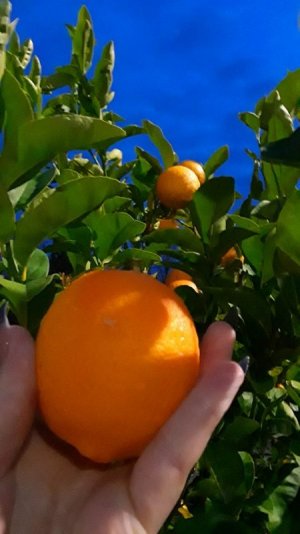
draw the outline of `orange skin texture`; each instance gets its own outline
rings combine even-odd
[[[160,219],[158,222],[158,229],[162,229],[160,230],[167,229],[176,229],[178,228],[178,224],[176,220],[172,219]]]
[[[39,404],[42,416],[48,426],[55,434],[75,447],[83,455],[96,462],[105,463],[137,457],[195,384],[199,373],[199,341],[192,318],[179,296],[168,287],[148,275],[133,271],[95,270],[80,276],[58,295],[43,319],[38,333],[36,345],[36,368]]]
[[[170,269],[167,276],[165,280],[165,284],[169,287],[173,289],[180,286],[185,286],[183,285],[189,286],[197,292],[199,293],[199,289],[193,281],[192,277],[187,273],[181,270],[177,269]]]
[[[220,261],[221,264],[224,268],[235,260],[240,260],[243,265],[244,261],[244,256],[240,256],[235,248],[236,247],[231,247],[222,257]]]
[[[160,202],[165,206],[172,209],[176,209],[183,208],[186,204],[192,200],[194,194],[200,186],[200,183],[196,174],[191,170],[181,165],[176,165],[170,167],[160,174],[157,180],[156,187],[156,195]]]
[[[194,172],[196,174],[201,185],[205,182],[206,178],[205,172],[202,165],[199,163],[195,161],[191,160],[186,160],[182,162],[179,164],[188,168]]]

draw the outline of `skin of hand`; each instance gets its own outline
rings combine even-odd
[[[244,373],[239,365],[231,361],[232,351],[235,335],[231,327],[223,322],[211,324],[201,342],[201,373],[196,385],[137,460],[114,466],[100,466],[80,457],[67,445],[61,443],[37,422],[34,362],[34,343],[28,332],[20,326],[9,326],[5,320],[0,329],[0,533],[21,534],[148,534],[157,533],[179,498],[190,471],[204,450],[215,428],[231,404],[244,379]]]

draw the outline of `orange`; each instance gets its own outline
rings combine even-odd
[[[167,276],[165,280],[165,284],[171,288],[174,289],[177,287],[186,285],[191,287],[192,288],[197,292],[199,292],[198,288],[194,282],[191,276],[183,271],[178,269],[170,269]]]
[[[244,256],[238,254],[238,253],[235,247],[231,247],[222,257],[220,261],[221,264],[224,268],[235,260],[237,260],[237,259],[241,261],[241,263],[244,263]]]
[[[182,208],[190,201],[191,201],[196,190],[200,187],[200,183],[196,174],[191,170],[181,165],[176,165],[168,168],[159,175],[156,185],[156,195],[160,202],[165,206],[172,209],[177,209]]]
[[[83,455],[97,462],[105,463],[137,457],[173,412],[196,382],[199,368],[199,345],[194,323],[181,298],[172,290],[149,275],[133,271],[109,270],[105,271],[95,270],[80,276],[58,295],[43,319],[38,333],[36,347],[36,366],[39,406],[45,422],[55,434],[75,447]]]
[[[158,222],[158,229],[162,229],[160,230],[167,229],[176,229],[178,228],[178,224],[176,220],[174,219],[160,219]]]
[[[182,162],[179,164],[188,168],[194,172],[196,174],[201,185],[205,182],[206,178],[205,172],[203,166],[199,163],[195,161],[191,160],[186,160]]]

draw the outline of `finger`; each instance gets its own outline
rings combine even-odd
[[[201,373],[204,374],[210,368],[222,361],[227,361],[231,360],[233,347],[236,337],[235,332],[229,324],[223,321],[219,321],[210,325],[201,341]]]
[[[198,383],[178,409],[160,431],[137,462],[133,471],[130,485],[132,498],[140,520],[147,532],[157,532],[160,527],[173,508],[181,493],[188,475],[193,466],[202,454],[213,431],[232,402],[244,378],[244,374],[238,363],[223,361],[206,372]]]
[[[35,384],[34,361],[34,344],[30,335],[24,328],[17,326],[9,326],[4,324],[0,328],[0,408],[1,412],[0,419],[0,477],[2,477],[9,468],[16,457],[30,429],[34,415],[35,403]]]

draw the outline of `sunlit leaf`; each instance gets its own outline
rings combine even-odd
[[[37,207],[27,211],[17,224],[14,246],[14,250],[17,261],[24,265],[32,252],[41,242],[45,238],[51,236],[58,228],[69,223],[86,214],[100,205],[106,199],[124,190],[126,186],[115,180],[104,177],[100,178],[96,177],[86,177],[71,181],[58,188],[53,194],[37,205]]]

